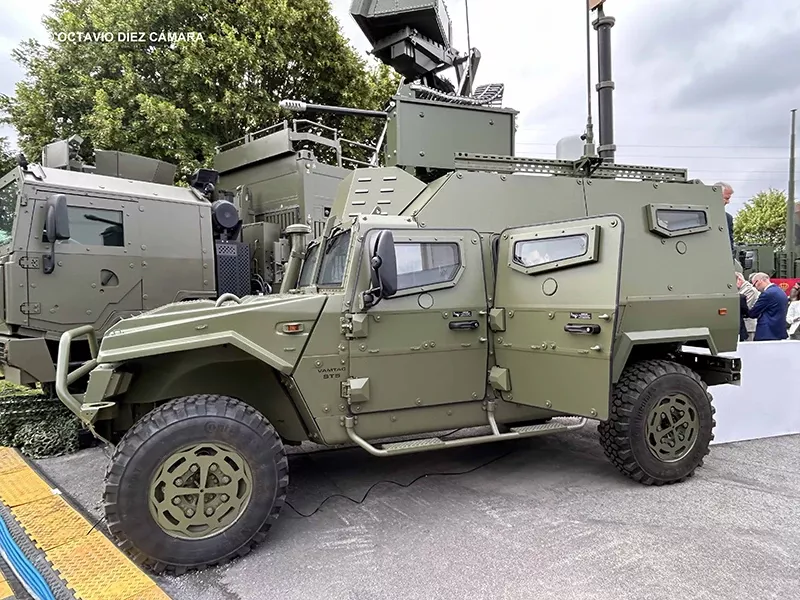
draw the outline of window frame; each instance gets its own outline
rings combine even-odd
[[[73,241],[83,247],[88,248],[117,249],[126,249],[129,241],[124,208],[110,208],[103,206],[86,206],[67,202],[67,209],[68,221],[71,213],[73,214],[79,211],[94,211],[99,212],[114,213],[119,216],[120,220],[119,224],[122,228],[122,245],[107,245],[100,243],[88,243],[76,239],[74,233],[75,229],[74,227],[75,223],[70,222],[70,238],[67,242]],[[100,237],[98,235],[98,241],[102,241]],[[104,223],[99,223],[99,225],[104,225]]]
[[[694,205],[664,204],[647,204],[648,227],[651,232],[661,236],[670,238],[696,234],[711,230],[711,226],[708,206]],[[674,212],[698,212],[703,214],[705,218],[705,225],[677,230],[673,231],[665,228],[658,223],[658,213],[661,211]]]
[[[321,290],[340,290],[345,288],[348,276],[350,262],[354,244],[353,228],[349,227],[336,232],[334,239],[340,239],[348,235],[349,239],[346,245],[346,252],[344,255],[344,266],[341,281],[336,284],[324,283],[320,281],[322,274],[325,261],[326,251],[331,238],[323,238],[325,243],[319,245],[320,249],[313,279],[311,284]]]
[[[548,229],[538,232],[525,232],[509,235],[508,244],[508,254],[506,262],[509,268],[526,275],[530,275],[564,269],[579,265],[595,262],[599,259],[599,248],[600,226],[594,225],[571,226]],[[522,243],[573,237],[584,234],[587,239],[586,251],[581,255],[532,266],[524,266],[514,260],[515,249],[516,245]]]

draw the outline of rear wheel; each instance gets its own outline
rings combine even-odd
[[[713,440],[714,410],[705,384],[694,371],[677,363],[661,360],[646,360],[627,367],[614,388],[609,419],[597,425],[601,444],[607,456],[622,473],[634,480],[647,485],[660,485],[680,482],[693,475],[709,451],[709,444]]]
[[[153,571],[180,574],[190,569],[202,569],[244,555],[265,539],[268,530],[277,518],[285,499],[288,482],[288,462],[280,438],[266,419],[251,406],[229,397],[212,395],[199,395],[175,399],[150,412],[128,431],[117,446],[107,472],[104,498],[107,523],[112,534],[137,563],[150,567]]]

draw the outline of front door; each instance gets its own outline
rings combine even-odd
[[[516,403],[550,409],[568,414],[604,419],[608,414],[614,332],[618,317],[617,309],[624,224],[619,216],[603,216],[508,229],[500,236],[495,297],[492,319],[496,363],[491,380],[506,399]]]
[[[350,341],[351,381],[368,380],[369,393],[355,409],[359,413],[377,412],[404,408],[425,407],[465,401],[481,401],[485,394],[488,352],[487,327],[487,302],[482,254],[479,233],[469,230],[394,230],[394,237],[398,271],[398,290],[395,296],[382,300],[363,315],[353,315],[364,319]],[[371,231],[364,246],[369,248],[376,231]],[[368,288],[366,281],[357,291]],[[365,252],[361,259],[369,260]]]
[[[29,303],[32,308],[30,326],[37,329],[58,331],[84,324],[92,324],[102,333],[121,317],[142,311],[142,268],[137,216],[139,212],[136,203],[79,196],[67,194],[70,239],[56,242],[54,251],[55,267],[51,273],[45,273],[43,255],[50,252],[50,244],[43,241],[42,230],[47,209],[45,199],[36,199],[36,212],[28,255],[39,268],[29,270]]]

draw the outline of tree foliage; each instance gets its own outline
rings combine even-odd
[[[771,188],[754,195],[737,214],[734,220],[734,239],[736,244],[769,244],[781,251],[785,245],[785,237],[787,209],[787,195],[781,190]]]
[[[0,136],[0,179],[13,168],[17,163],[16,159],[8,146],[6,138]]]
[[[43,22],[52,40],[45,45],[29,39],[14,50],[13,57],[24,69],[27,77],[17,84],[15,97],[0,100],[0,106],[19,133],[19,146],[30,157],[39,156],[43,144],[77,133],[85,137],[83,152],[96,148],[123,150],[177,163],[179,180],[200,166],[209,166],[216,146],[292,116],[277,105],[282,98],[382,110],[397,88],[399,77],[383,65],[370,64],[356,53],[341,33],[328,0],[55,0],[51,12]],[[360,141],[376,139],[378,122],[348,117],[320,116],[327,125],[341,128],[343,136]],[[198,33],[194,39],[151,41],[151,33]],[[98,41],[79,39],[76,35],[100,37]],[[119,33],[138,32],[120,41]],[[101,41],[111,33],[114,41]]]

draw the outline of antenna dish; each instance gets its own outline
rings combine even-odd
[[[582,135],[573,135],[561,138],[556,145],[556,158],[559,160],[577,161],[582,157],[584,148],[584,141]]]

